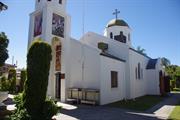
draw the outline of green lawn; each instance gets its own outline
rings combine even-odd
[[[174,109],[170,115],[169,118],[171,120],[180,120],[180,102]]]
[[[147,110],[155,105],[164,99],[165,97],[158,96],[154,95],[148,95],[144,96],[137,98],[134,100],[120,101],[109,104],[107,105],[113,107],[117,107],[121,108],[130,109],[134,110],[143,111]]]

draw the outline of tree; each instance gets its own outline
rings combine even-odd
[[[25,88],[23,93],[23,97],[24,107],[27,109],[28,113],[32,118],[32,120],[42,119],[43,114],[42,111],[45,103],[48,83],[49,72],[51,59],[52,59],[51,50],[51,46],[47,43],[44,42],[40,40],[35,40],[29,49],[27,57],[27,79],[25,82]]]
[[[22,92],[24,88],[24,83],[26,79],[26,70],[22,69],[24,70],[21,70],[20,81],[20,91]]]
[[[8,80],[10,84],[9,92],[10,91],[12,93],[16,92],[16,70],[14,69],[10,69],[8,75]]]
[[[171,64],[170,60],[164,57],[162,59],[161,57],[162,64],[166,67],[170,65]]]
[[[9,56],[8,57],[8,52],[7,48],[9,43],[9,40],[3,31],[2,33],[1,31],[0,36],[0,67],[4,65],[5,61],[7,60]]]
[[[136,50],[140,53],[144,55],[146,55],[145,51],[146,50],[140,47],[142,46],[138,46]]]
[[[8,6],[1,2],[0,3],[0,12],[3,10],[7,10],[8,8]]]

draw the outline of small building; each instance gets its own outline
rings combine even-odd
[[[14,65],[5,63],[1,68],[0,66],[0,76],[3,76],[8,77],[8,74],[10,69],[14,69],[18,66]]]

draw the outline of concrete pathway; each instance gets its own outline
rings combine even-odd
[[[63,108],[57,116],[54,117],[58,120],[120,120],[118,119],[127,120],[152,120],[167,119],[174,107],[174,105],[178,103],[179,100],[180,102],[180,93],[172,93],[169,98],[166,99],[160,103],[148,110],[144,113],[139,112],[135,111],[126,110],[118,108],[114,108],[103,106],[96,106],[80,105],[76,106],[72,105],[68,105],[63,103],[58,103],[58,105],[63,106]]]
[[[73,106],[71,107],[75,109],[68,108],[67,110],[65,107],[64,107],[57,116],[54,117],[58,120],[120,120],[118,119],[127,120],[159,120],[152,114],[150,114],[136,113],[132,111],[129,111],[117,108],[112,108],[104,106],[92,106],[84,105],[75,106],[78,108],[76,108]]]
[[[172,93],[168,94],[170,95],[170,97],[161,102],[145,112],[149,113],[154,113],[157,118],[164,119],[168,119],[169,116],[173,110],[175,106],[180,100],[180,92],[176,93]]]
[[[152,120],[167,119],[174,107],[174,105],[178,103],[179,100],[180,102],[180,93],[171,93],[169,98],[166,99],[160,103],[156,105],[150,109],[144,112],[145,113],[140,112],[127,110],[118,108],[113,108],[106,106],[101,106],[75,105],[71,105],[63,103],[58,102],[57,105],[62,106],[63,108],[60,112],[60,113],[53,117],[56,118],[58,120],[120,120],[118,119],[127,120]],[[8,106],[7,105],[7,109],[12,110],[16,109],[15,108],[14,104],[12,102],[12,100],[13,96],[9,96],[10,99],[5,102]],[[8,104],[11,103],[12,103],[12,104]]]

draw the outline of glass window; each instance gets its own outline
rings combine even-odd
[[[111,31],[110,36],[110,38],[113,39],[113,33]]]
[[[143,69],[141,67],[141,79],[143,79]]]
[[[111,71],[111,88],[117,88],[118,86],[118,72],[115,71]]]
[[[130,34],[128,34],[128,41],[130,41]]]
[[[138,64],[138,79],[141,79],[141,71],[140,68],[141,70],[140,63],[138,63]]]
[[[62,0],[59,0],[59,4],[62,4]]]
[[[135,69],[135,73],[136,79],[138,78],[137,75],[137,66]]]

